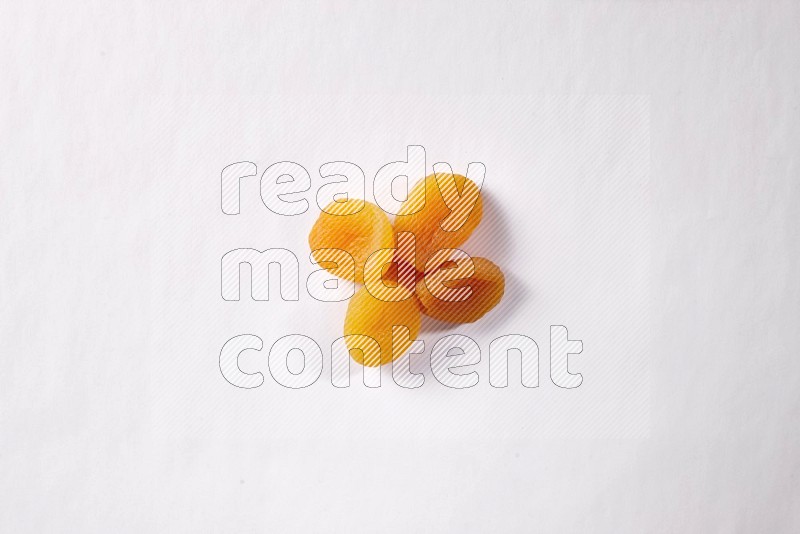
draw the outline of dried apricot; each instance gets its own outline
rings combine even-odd
[[[355,294],[350,300],[345,318],[344,331],[346,343],[354,360],[369,367],[388,363],[408,350],[419,332],[421,324],[421,316],[418,306],[413,298],[400,301],[383,301],[372,296],[363,286]],[[395,325],[408,327],[410,337],[400,336],[398,346],[392,347],[392,330]],[[379,350],[372,344],[364,344],[360,336],[369,336],[377,342]]]
[[[499,267],[487,259],[474,256],[471,261],[445,260],[434,270],[417,283],[417,296],[423,313],[438,320],[453,323],[469,323],[477,321],[499,303],[504,293],[505,279]],[[440,251],[443,255],[448,251]]]
[[[436,173],[428,176],[413,187],[394,221],[394,233],[410,232],[415,236],[416,262],[414,256],[414,250],[400,249],[397,254],[398,260],[414,265],[417,270],[422,272],[430,256],[438,250],[455,248],[464,243],[480,222],[482,216],[483,208],[480,190],[474,182],[464,176],[456,174]]]
[[[361,283],[363,282],[363,271],[367,259],[375,250],[392,248],[394,244],[394,236],[391,223],[385,213],[377,205],[361,200],[354,199],[340,202],[336,201],[328,205],[320,215],[311,230],[309,237],[309,242],[314,258],[324,268],[339,277]],[[340,253],[336,253],[333,249],[344,250],[352,256],[355,264],[354,271],[350,262],[342,262]],[[364,205],[358,210],[360,204]]]

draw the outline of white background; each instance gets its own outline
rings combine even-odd
[[[182,2],[166,5],[29,3],[0,7],[2,77],[0,331],[0,525],[4,531],[313,531],[792,532],[800,529],[797,330],[800,300],[798,288],[799,6],[793,3],[663,2],[472,4],[441,3],[272,5]],[[443,390],[429,374],[420,391],[362,388],[334,391],[324,378],[309,391],[282,390],[268,377],[263,388],[240,392],[221,379],[215,358],[226,337],[253,332],[269,344],[289,329],[319,335],[326,357],[345,307],[314,302],[303,292],[299,303],[222,302],[219,296],[219,257],[234,247],[284,246],[297,252],[305,279],[305,236],[315,214],[280,220],[262,206],[253,182],[243,188],[242,214],[230,219],[219,212],[219,172],[224,165],[249,158],[262,170],[279,159],[298,161],[314,175],[320,164],[337,158],[357,162],[370,177],[382,163],[399,159],[410,142],[425,145],[430,163],[446,159],[456,168],[475,158],[487,164],[487,192],[503,225],[469,242],[475,253],[490,249],[522,295],[513,310],[498,309],[474,335],[484,349],[492,337],[528,328],[546,355],[548,324],[565,323],[586,348],[575,361],[587,382],[575,391],[558,391],[543,370],[540,389],[492,390],[483,358],[480,384],[468,392]],[[640,334],[624,337],[615,314],[623,314]],[[601,364],[615,361],[631,372],[611,376]],[[568,262],[559,271],[558,254],[599,265]],[[650,147],[646,158],[636,150],[645,139]],[[492,248],[486,235],[504,236]],[[622,228],[625,240],[608,239]]]

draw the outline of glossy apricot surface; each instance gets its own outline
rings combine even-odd
[[[505,278],[500,268],[486,258],[475,257],[471,259],[475,270],[469,277],[442,283],[446,288],[464,290],[467,286],[471,290],[468,297],[463,300],[456,300],[460,295],[450,296],[441,291],[441,287],[435,287],[436,281],[429,275],[418,282],[416,294],[423,313],[438,320],[453,323],[469,323],[477,321],[496,306],[502,298],[505,290]],[[439,295],[435,295],[432,290]]]
[[[395,358],[401,356],[410,346],[419,333],[421,322],[420,308],[413,297],[400,301],[386,301],[375,298],[362,286],[350,300],[345,318],[344,331],[345,336],[361,335],[370,337],[376,341],[380,350],[358,343],[356,338],[345,338],[353,360],[368,366],[375,366],[391,362]],[[407,327],[410,334],[393,348],[392,343],[392,329],[394,325]]]
[[[478,186],[471,180],[459,174],[431,174],[414,186],[409,193],[408,199],[404,202],[394,222],[394,233],[411,232],[415,237],[415,258],[408,252],[398,249],[398,259],[415,266],[418,271],[423,272],[429,257],[440,249],[456,248],[467,240],[482,219],[483,205]],[[452,231],[444,230],[443,225],[449,228],[457,228]],[[443,193],[449,197],[446,203]],[[455,189],[449,185],[455,182]]]

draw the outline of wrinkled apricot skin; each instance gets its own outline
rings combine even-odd
[[[437,320],[453,323],[469,323],[477,321],[496,306],[504,296],[505,278],[499,267],[487,259],[474,256],[472,260],[474,267],[474,272],[470,277],[443,283],[446,287],[456,289],[470,286],[472,291],[470,296],[466,300],[450,302],[440,299],[433,295],[426,284],[426,279],[420,280],[417,284],[416,294],[423,313]]]
[[[394,221],[394,233],[411,232],[415,237],[415,258],[398,250],[397,259],[415,266],[417,271],[422,272],[430,256],[440,249],[456,248],[466,241],[481,221],[483,210],[483,205],[479,190],[476,184],[462,175],[440,175],[439,180],[450,180],[454,178],[457,189],[464,198],[476,199],[474,205],[465,220],[459,221],[461,225],[456,231],[445,231],[442,227],[442,222],[451,214],[451,210],[445,202],[435,174],[431,174],[414,186],[409,193],[408,199],[404,202]],[[416,212],[423,203],[423,208]]]
[[[377,342],[380,348],[380,355],[374,350],[364,350],[351,338],[345,338],[351,355],[357,363],[372,367],[388,363],[408,350],[412,342],[418,334],[421,326],[421,314],[415,299],[409,298],[405,300],[389,302],[376,299],[362,286],[350,300],[345,318],[344,331],[345,336],[360,335],[369,336]],[[393,349],[392,344],[392,329],[394,325],[403,326],[409,328],[409,337]]]
[[[336,276],[363,284],[364,265],[370,254],[379,249],[392,248],[394,244],[394,236],[391,223],[385,213],[375,204],[356,199],[330,203],[316,221],[309,235],[309,244],[315,259],[324,268]],[[317,251],[321,249],[341,249],[350,254],[355,262],[355,272],[345,266],[336,264],[331,254]],[[359,203],[363,203],[363,208],[356,213],[345,215],[334,215],[330,213],[349,213]]]

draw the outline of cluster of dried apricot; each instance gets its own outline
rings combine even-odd
[[[421,326],[421,314],[449,323],[470,323],[478,320],[498,304],[503,297],[505,281],[500,268],[486,258],[471,257],[456,247],[464,243],[481,221],[483,210],[479,187],[466,177],[455,174],[431,174],[413,187],[393,223],[379,206],[360,200],[334,201],[323,211],[310,232],[309,241],[315,260],[325,269],[341,278],[364,284],[350,300],[344,324],[345,340],[353,358],[364,365],[375,366],[391,362],[409,349]]]

